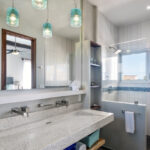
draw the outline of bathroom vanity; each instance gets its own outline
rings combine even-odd
[[[0,58],[1,65],[0,70],[1,75],[0,90],[0,150],[62,150],[110,123],[114,120],[114,114],[105,112],[90,110],[91,105],[96,104],[100,105],[101,97],[101,46],[87,40],[88,50],[88,54],[86,54],[84,40],[84,32],[89,28],[83,28],[84,14],[88,9],[88,5],[82,0],[77,1],[71,0],[51,0],[49,4],[46,0],[43,1],[45,6],[43,12],[35,8],[36,0],[19,1],[13,2],[2,0],[0,3],[0,9],[3,13],[0,17],[0,32],[2,39],[0,40],[2,48],[0,50],[2,58]],[[74,90],[70,88],[71,82],[75,82],[80,84]],[[8,13],[8,7],[12,4],[11,10],[15,10],[16,13]],[[17,20],[15,28],[12,23]],[[46,33],[51,35],[45,38]],[[5,20],[5,16],[7,16],[7,20]],[[48,24],[50,26],[44,26]],[[70,20],[68,19],[70,15]]]
[[[46,110],[47,114],[50,113],[53,109],[53,112],[62,113],[60,114],[54,115],[45,119],[37,121],[31,122],[27,124],[22,125],[15,127],[2,130],[1,129],[7,127],[2,127],[2,123],[4,126],[6,122],[9,123],[10,119],[3,119],[1,124],[0,126],[0,146],[1,150],[62,150],[72,144],[78,141],[97,130],[97,129],[101,128],[110,123],[114,120],[114,115],[111,113],[107,113],[99,111],[92,110],[86,109],[79,109],[80,105],[79,103],[77,107],[76,105],[77,110],[71,111],[67,113],[63,110],[66,110],[65,106],[62,108],[52,109]],[[31,118],[29,119],[36,117],[45,112],[35,112],[37,113],[32,113],[29,118]],[[19,120],[20,117],[20,121],[22,120],[22,116],[18,116],[13,118],[13,120],[11,120],[11,124],[12,123]],[[72,109],[71,106],[67,110]],[[28,118],[24,118],[24,119],[28,119]]]

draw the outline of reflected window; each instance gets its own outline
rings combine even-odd
[[[56,65],[47,66],[46,69],[46,86],[68,86],[69,82],[69,65],[67,64],[58,64]]]
[[[112,57],[109,57],[102,60],[103,68],[102,72],[103,74],[103,80],[118,80],[118,57],[116,56]]]
[[[131,54],[125,55],[122,56],[122,80],[146,80],[146,52],[142,52],[142,53]]]
[[[31,60],[24,59],[23,62],[23,89],[31,89]]]
[[[24,89],[31,89],[32,84],[31,75],[32,77],[31,70],[31,40],[27,40],[22,38],[10,35],[7,35],[6,38],[6,55],[7,53],[6,60],[7,60],[6,65],[7,63],[6,69],[7,67],[6,76],[6,88],[7,90]]]

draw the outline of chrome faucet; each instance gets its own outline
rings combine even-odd
[[[25,117],[29,117],[29,107],[25,106],[23,107],[12,108],[11,112],[21,115]]]
[[[64,100],[56,101],[56,107],[65,106],[69,106],[69,102],[67,100],[63,99]]]
[[[66,100],[64,98],[61,102],[62,106],[69,106],[69,102]]]

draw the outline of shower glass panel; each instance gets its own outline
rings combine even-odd
[[[102,63],[103,67],[102,66],[103,77],[102,86],[103,84],[102,96],[102,100],[107,101],[116,101],[134,103],[138,101],[138,103],[140,103],[145,104],[144,100],[148,99],[147,98],[147,93],[150,92],[149,84],[150,82],[150,47],[149,43],[150,43],[149,39],[140,39],[132,41],[124,42],[118,44],[114,44],[110,46],[106,49],[103,49],[103,59]],[[118,51],[118,53],[115,52]]]

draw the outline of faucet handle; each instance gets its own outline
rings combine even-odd
[[[29,107],[28,106],[24,106],[20,108],[22,109],[21,110],[25,112],[29,112]]]
[[[26,117],[30,116],[29,115],[29,111],[30,111],[28,106],[23,106],[25,107],[21,107],[21,111],[23,112],[23,116]]]
[[[19,107],[13,108],[12,107],[11,112],[21,115],[25,117],[28,117],[29,115],[29,107],[25,106],[23,107]]]
[[[61,105],[61,101],[56,101],[56,107],[62,106]]]
[[[64,105],[68,106],[69,104],[70,103],[66,100],[64,98],[61,102],[63,106]]]

